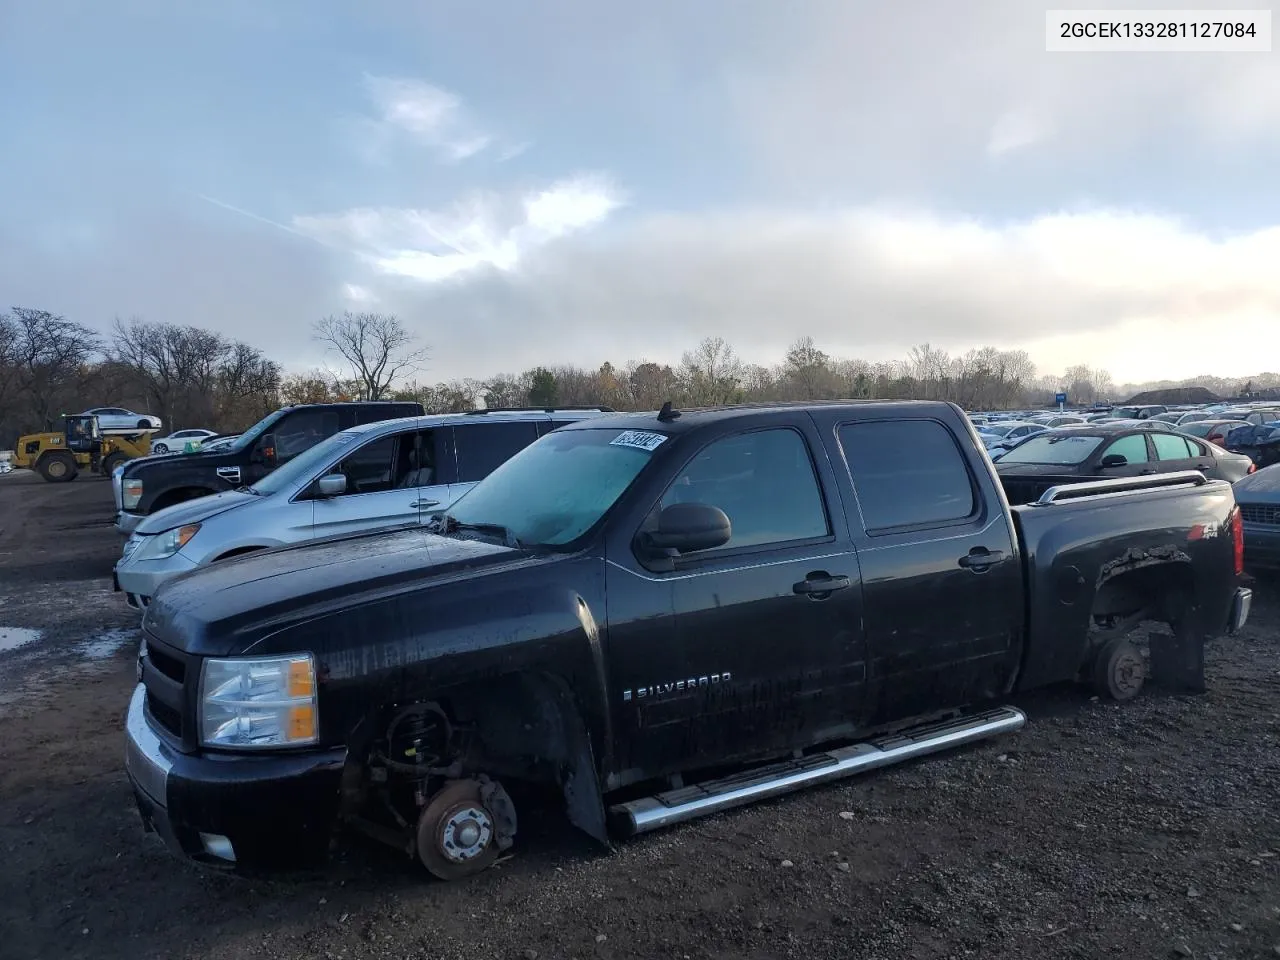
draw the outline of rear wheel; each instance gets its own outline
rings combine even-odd
[[[107,476],[110,477],[116,467],[128,460],[124,453],[116,452],[107,456],[102,463],[102,473]]]
[[[53,452],[46,455],[39,460],[38,471],[46,482],[67,482],[75,479],[78,472],[78,466],[73,456],[66,452]]]
[[[156,442],[153,447],[153,452],[157,454],[166,454],[170,451],[168,445],[162,442]]]
[[[138,421],[137,426],[140,430],[147,430],[151,429],[151,423],[147,420],[143,419]]]
[[[1093,681],[1096,692],[1113,700],[1124,701],[1134,698],[1142,688],[1146,675],[1146,664],[1141,652],[1136,645],[1124,638],[1117,638],[1106,643],[1099,651],[1095,661]]]

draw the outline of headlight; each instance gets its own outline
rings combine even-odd
[[[174,555],[193,538],[200,528],[201,524],[190,524],[146,539],[142,545],[136,549],[134,560],[149,560],[164,559]]]
[[[123,480],[122,487],[122,504],[125,509],[132,509],[136,507],[142,498],[143,492],[143,481],[136,479]]]
[[[210,659],[205,661],[202,679],[200,713],[201,742],[206,746],[241,748],[267,748],[305,745],[317,742],[318,734],[315,671],[311,654],[277,658]]]

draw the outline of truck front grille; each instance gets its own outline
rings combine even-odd
[[[1266,525],[1280,525],[1280,505],[1240,504],[1242,518],[1245,522]]]
[[[199,680],[198,660],[176,649],[160,643],[148,634],[146,638],[145,652],[141,660],[142,682],[146,691],[146,711],[159,732],[168,735],[171,746],[188,752],[196,747],[190,706],[195,696],[194,686]]]

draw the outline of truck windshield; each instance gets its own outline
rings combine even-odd
[[[506,529],[522,546],[555,546],[568,544],[584,534],[603,517],[649,463],[655,451],[668,437],[662,433],[614,429],[580,429],[551,432],[513,456],[459,499],[447,512],[461,525],[494,525]]]
[[[1000,460],[1000,464],[1017,463],[1055,465],[1072,465],[1084,462],[1103,441],[1104,437],[1046,432],[1031,438],[1007,452]]]
[[[239,452],[245,450],[251,445],[273,424],[280,418],[282,411],[276,410],[253,425],[231,444],[229,449]]]
[[[321,469],[332,458],[340,456],[337,451],[358,441],[364,431],[344,431],[329,437],[293,458],[252,485],[253,492],[263,495],[270,495],[293,486],[296,481],[309,478],[310,474]]]

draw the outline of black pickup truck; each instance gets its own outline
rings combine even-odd
[[[1146,675],[1181,689],[1204,690],[1204,642],[1245,623],[1252,595],[1242,586],[1241,523],[1229,484],[1191,473],[1087,482],[1046,490],[1034,504],[1010,507],[976,433],[956,406],[935,402],[850,402],[620,415],[568,425],[536,441],[472,489],[432,528],[340,538],[219,563],[166,583],[146,613],[138,685],[128,712],[126,764],[144,821],[180,853],[208,863],[255,863],[325,851],[341,825],[396,845],[442,879],[463,876],[488,866],[515,839],[517,782],[549,783],[562,791],[570,821],[603,842],[1019,728],[1026,719],[1006,698],[1048,684],[1081,681],[1118,700],[1136,695]],[[1127,636],[1147,619],[1170,626],[1150,633],[1149,658]]]
[[[151,513],[185,501],[253,484],[277,467],[330,436],[357,425],[391,419],[424,415],[424,407],[418,402],[368,401],[293,405],[276,410],[245,431],[228,447],[219,451],[158,455],[131,460],[112,475],[117,531],[127,536]]]

